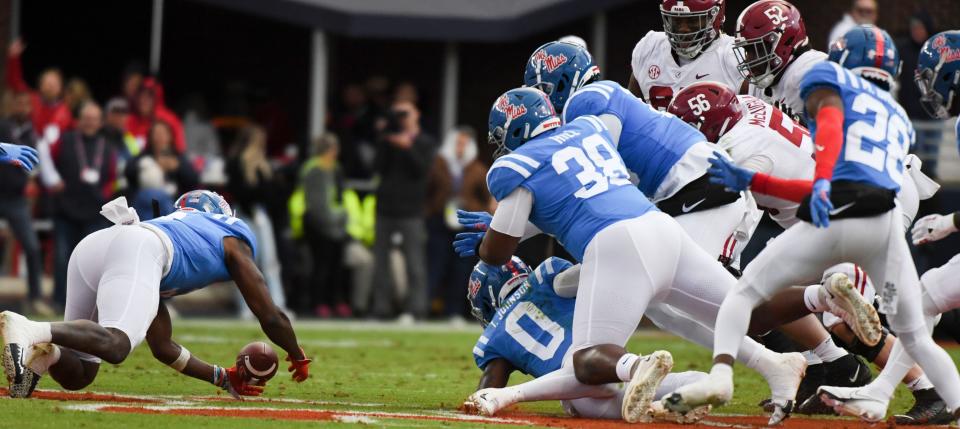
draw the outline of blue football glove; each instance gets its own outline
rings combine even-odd
[[[25,171],[31,171],[39,162],[38,152],[31,147],[7,143],[0,143],[0,162],[9,163],[22,167]]]
[[[471,229],[481,231],[487,230],[492,219],[492,215],[487,212],[481,211],[472,212],[457,209],[458,222],[465,227]]]
[[[819,179],[814,183],[810,202],[810,206],[812,223],[817,227],[825,228],[829,226],[829,219],[830,213],[834,208],[830,200],[831,184],[829,180],[825,179]]]
[[[462,232],[455,235],[453,245],[455,251],[461,258],[476,256],[477,245],[481,242],[486,232]]]
[[[755,172],[735,165],[724,156],[718,152],[714,151],[714,157],[709,159],[711,166],[708,171],[711,177],[709,182],[722,185],[729,191],[736,192],[744,191],[748,189]]]

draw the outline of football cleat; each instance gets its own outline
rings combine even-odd
[[[937,393],[934,388],[930,388],[912,392],[915,399],[915,403],[907,412],[900,414],[894,416],[894,420],[897,425],[948,425],[953,421],[953,417],[942,398]]]
[[[848,354],[834,361],[808,366],[808,374],[798,391],[797,400],[798,405],[796,413],[811,415],[817,414],[826,415],[836,415],[832,407],[828,406],[821,401],[820,396],[817,392],[820,386],[827,385],[838,387],[860,387],[870,383],[872,376],[868,364],[859,357],[852,354]],[[813,368],[818,368],[820,373],[819,379],[807,382]]]
[[[493,388],[486,388],[478,391],[469,396],[467,400],[463,403],[463,408],[466,413],[487,416],[493,416],[501,410],[517,402],[511,393],[507,389]]]
[[[709,405],[701,406],[693,409],[685,413],[679,413],[668,409],[663,405],[662,401],[653,401],[650,405],[647,412],[639,421],[643,423],[666,422],[681,424],[692,424],[698,422],[708,415],[713,408]]]
[[[881,400],[865,395],[862,388],[856,387],[845,387],[823,386],[818,391],[819,396],[824,403],[834,409],[838,414],[858,417],[862,420],[872,423],[876,423],[884,420],[888,405],[888,400]]]
[[[621,409],[623,419],[629,423],[639,422],[648,411],[653,400],[657,389],[664,378],[671,370],[673,366],[672,356],[669,352],[660,350],[641,357],[635,365],[631,379],[626,385]]]
[[[12,386],[21,386],[30,384],[31,376],[27,374],[27,368],[25,364],[29,347],[33,344],[30,327],[26,322],[30,322],[23,316],[10,311],[5,311],[0,314],[0,333],[3,337],[4,342],[3,349],[3,366],[8,383]],[[11,389],[10,395],[15,394]]]
[[[733,391],[733,383],[732,376],[728,377],[711,372],[706,378],[700,381],[682,386],[662,400],[665,407],[673,412],[686,413],[704,405],[719,406],[724,405],[732,399]]]
[[[776,425],[788,418],[793,409],[798,389],[804,377],[807,366],[806,360],[801,353],[784,353],[778,355],[778,362],[774,365],[764,368],[759,371],[769,385],[771,392],[772,413],[768,425]]]
[[[861,342],[870,347],[875,346],[882,337],[883,330],[876,309],[863,297],[845,274],[836,272],[827,279],[822,290],[827,292],[826,300],[831,312],[842,319],[849,325]]]
[[[27,398],[31,396],[36,387],[43,375],[47,373],[49,367],[56,363],[59,359],[60,351],[58,347],[50,343],[37,344],[32,346],[25,363],[26,369],[20,383],[11,383],[9,390],[9,395],[14,398]]]

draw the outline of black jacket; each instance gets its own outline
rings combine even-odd
[[[423,217],[428,177],[437,148],[436,142],[432,137],[421,133],[415,139],[411,149],[400,149],[382,139],[378,142],[375,166],[379,177],[380,183],[376,192],[378,214],[399,218]]]
[[[71,131],[64,134],[59,144],[60,148],[56,160],[56,166],[65,186],[62,192],[58,193],[55,198],[56,213],[78,222],[99,222],[101,207],[112,193],[112,188],[116,175],[116,150],[103,135],[84,136],[78,131]],[[90,169],[98,171],[97,183],[88,183],[81,178],[84,163]],[[82,156],[79,151],[83,151]]]

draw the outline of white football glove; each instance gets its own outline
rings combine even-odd
[[[931,214],[920,219],[916,222],[912,230],[912,240],[914,245],[919,245],[939,240],[958,230],[955,224],[955,214],[942,215],[936,214]]]

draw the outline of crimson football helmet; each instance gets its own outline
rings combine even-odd
[[[794,60],[799,48],[805,47],[809,43],[803,20],[798,9],[787,1],[779,0],[760,0],[747,7],[739,16],[736,29],[735,51],[739,65],[738,69],[742,76],[758,87],[766,88],[772,85],[777,76]]]
[[[663,0],[660,7],[664,30],[667,36],[672,49],[680,56],[690,59],[697,57],[707,45],[721,35],[725,12],[725,0]]]
[[[709,141],[715,143],[743,117],[743,108],[739,102],[735,91],[720,83],[707,81],[696,83],[685,88],[675,96],[668,107],[668,112],[678,117],[689,124],[699,129]]]

